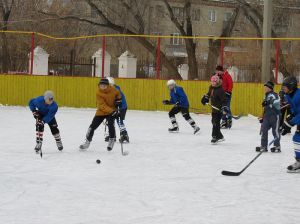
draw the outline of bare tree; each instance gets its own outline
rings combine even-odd
[[[257,35],[258,37],[262,37],[262,33],[263,25],[262,27],[263,21],[263,16],[262,11],[261,11],[259,6],[257,7],[255,7],[255,5],[248,4],[250,3],[245,0],[236,0],[240,5],[243,12],[256,30],[257,31]],[[287,69],[286,61],[284,55],[283,56],[282,51],[281,49],[279,53],[280,58],[279,69],[283,74],[285,76],[291,75],[290,74],[290,73]],[[272,37],[274,38],[278,37],[278,35],[274,29],[273,27],[272,30]],[[271,60],[273,64],[275,61],[275,59],[273,58]]]
[[[144,34],[145,24],[141,8],[136,8],[139,6],[145,6],[145,4],[138,4],[138,1],[134,0],[130,1],[122,0],[118,0],[119,3],[118,10],[114,10],[113,7],[109,7],[110,3],[109,1],[91,0],[81,0],[84,2],[97,14],[97,17],[93,19],[85,16],[75,15],[69,15],[59,14],[55,12],[47,12],[43,10],[38,9],[39,12],[49,17],[54,18],[61,20],[74,20],[93,25],[94,26],[108,28],[115,31],[119,33],[123,33],[135,35],[140,34]],[[176,66],[167,58],[165,54],[161,51],[161,63],[166,67],[168,71],[173,77],[177,79],[182,79],[178,72]],[[156,45],[151,42],[150,40],[143,37],[133,36],[132,38],[138,42],[144,48],[148,51],[155,57],[156,55]],[[125,22],[129,19],[121,17],[125,15],[121,12],[126,12],[127,15],[130,15],[130,23],[128,24]]]
[[[0,0],[0,10],[2,21],[1,23],[0,21],[0,26],[1,26],[3,31],[7,31],[8,29],[8,23],[12,10],[15,5],[15,1],[13,0]],[[9,51],[7,38],[6,33],[2,33],[1,35],[2,39],[2,71],[6,73],[8,72],[10,61]]]
[[[187,36],[192,37],[193,35],[193,27],[191,19],[191,0],[184,0],[184,14],[185,16],[184,21],[180,22],[176,16],[175,16],[171,6],[168,0],[163,0],[164,3],[168,11],[170,19],[182,36]],[[188,58],[188,62],[189,70],[188,79],[194,80],[193,79],[198,79],[198,66],[196,56],[196,42],[195,44],[192,38],[185,38],[184,40]]]

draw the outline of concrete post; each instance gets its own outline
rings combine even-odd
[[[271,77],[270,76],[270,69],[271,49],[271,40],[263,40],[262,59],[262,68],[261,81],[264,82],[269,81]],[[271,37],[272,24],[272,20],[273,16],[272,17],[273,7],[273,0],[264,0],[264,8],[263,27],[263,36],[264,38],[269,37]]]

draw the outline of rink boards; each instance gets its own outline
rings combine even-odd
[[[99,78],[81,77],[49,76],[15,75],[0,75],[0,104],[7,105],[27,105],[30,98],[37,96],[42,95],[45,90],[53,90],[56,95],[56,100],[60,106],[84,108],[91,108],[96,107],[95,92]],[[170,109],[170,106],[164,106],[161,101],[170,97],[166,85],[166,80],[138,79],[115,79],[116,84],[119,85],[126,96],[129,108],[133,110],[165,111]],[[252,114],[256,116],[260,116],[262,112],[261,102],[264,96],[264,89],[262,83],[235,83],[232,98],[232,109],[234,114]],[[202,106],[200,102],[201,98],[208,90],[209,82],[201,81],[177,81],[177,84],[183,87],[189,99],[191,107],[198,108],[204,113],[209,112],[210,108]],[[276,86],[277,91],[280,86]]]

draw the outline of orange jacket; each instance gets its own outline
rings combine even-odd
[[[103,90],[102,91],[99,87],[96,92],[97,107],[96,116],[105,116],[109,115],[115,111],[116,109],[115,104],[115,100],[117,99],[121,99],[121,95],[119,91],[114,87],[112,86],[108,86],[107,89]]]

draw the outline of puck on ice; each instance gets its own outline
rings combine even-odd
[[[98,158],[96,161],[97,164],[100,164],[101,162],[100,158],[99,160]]]

